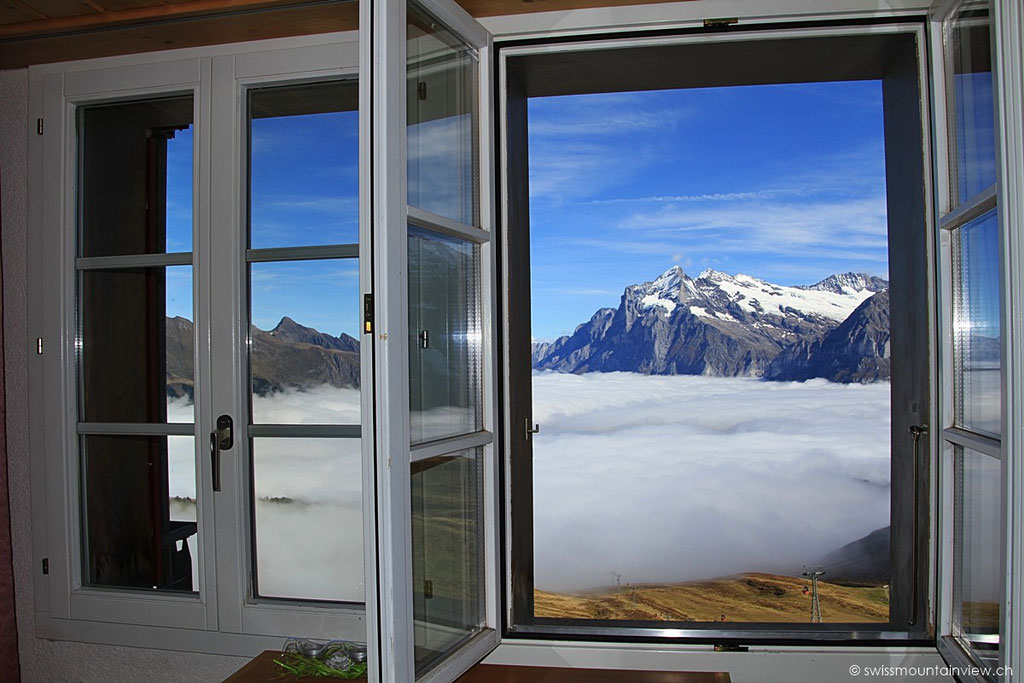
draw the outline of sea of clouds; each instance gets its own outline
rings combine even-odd
[[[544,372],[534,375],[534,419],[542,428],[534,438],[535,577],[539,589],[569,592],[624,583],[688,581],[751,571],[798,573],[830,551],[889,523],[889,384],[846,385],[817,380],[801,383],[763,382],[755,379],[601,373],[578,375]],[[360,440],[356,439],[264,438],[254,442],[257,566],[260,590],[263,595],[360,601],[363,597]],[[359,420],[359,391],[324,387],[310,391],[291,391],[255,398],[253,411],[260,423],[353,423]],[[170,437],[171,496],[195,499],[195,455],[191,437]],[[179,400],[170,404],[171,420],[191,420],[192,407]],[[174,503],[175,519],[194,518],[195,505]]]
[[[546,372],[534,375],[534,420],[542,426],[534,441],[534,517],[535,582],[538,589],[565,592],[614,585],[618,574],[622,583],[690,581],[752,571],[798,573],[830,551],[889,523],[889,384],[847,385],[818,380],[801,383],[764,382],[756,379],[689,376],[647,376],[630,373],[563,374]]]
[[[259,438],[253,440],[253,483],[255,494],[255,530],[257,583],[262,596],[361,602],[364,598],[363,577],[361,447],[359,438],[331,439],[309,438]],[[359,390],[322,387],[307,391],[287,391],[253,398],[254,421],[263,424],[358,424],[360,412]],[[171,497],[196,500],[195,454],[191,437],[169,437],[169,476]],[[191,422],[194,407],[186,399],[174,399],[167,405],[171,422]],[[195,521],[195,504],[172,500],[172,519]],[[189,539],[194,576],[199,576],[196,538]],[[242,431],[236,426],[236,440]]]

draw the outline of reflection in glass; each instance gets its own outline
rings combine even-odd
[[[261,424],[304,423],[331,424],[360,424],[360,345],[358,328],[360,311],[357,259],[328,259],[319,261],[297,261],[254,263],[250,265],[250,283],[252,319],[250,354],[253,422]]]
[[[408,7],[407,43],[408,56],[407,77],[408,124],[407,129],[408,157],[408,204],[468,225],[479,225],[476,115],[477,110],[476,96],[477,57],[475,52],[423,10],[410,3]]]
[[[482,628],[484,619],[482,487],[482,456],[478,450],[428,459],[412,464],[412,546],[415,661],[418,674],[422,674],[460,642]]]
[[[359,602],[364,599],[363,582],[361,445],[359,439],[279,438],[257,438],[252,440],[252,456],[255,551],[257,594],[266,597]]]
[[[250,138],[250,242],[252,248],[308,246],[332,244],[353,244],[358,242],[358,85],[352,80],[255,89],[249,92]]]
[[[192,321],[192,266],[159,267],[80,271],[81,305],[80,309],[81,399],[80,420],[86,422],[192,422],[194,379],[194,333]]]
[[[193,103],[191,95],[134,102],[82,107],[79,116],[79,231],[80,255],[86,257],[192,251],[192,139]]]
[[[950,135],[951,191],[951,208],[954,208],[996,182],[993,87],[989,31],[989,0],[968,0],[949,18],[947,26],[947,47],[951,69],[950,97],[951,115]]]
[[[955,538],[954,601],[960,635],[969,641],[984,656],[985,651],[991,652],[994,659],[998,657],[1000,626],[1000,607],[1003,567],[1001,549],[1003,545],[1003,536],[1001,492],[1001,462],[997,459],[967,448],[957,448],[956,460],[955,520],[956,525]]]
[[[477,246],[469,242],[445,236],[410,225],[408,238],[410,354],[410,401],[412,442],[416,443],[473,432],[481,429],[481,370],[479,304],[477,292],[479,287],[479,259]]]
[[[184,591],[198,591],[198,529],[196,523],[196,483],[194,438],[182,436],[82,436],[81,441],[82,458],[83,540],[83,583],[96,586]]]
[[[1001,349],[998,221],[995,209],[955,230],[953,237],[954,341],[954,407],[957,426],[995,436],[1001,433]]]

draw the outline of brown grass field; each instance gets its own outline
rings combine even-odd
[[[811,596],[802,590],[811,583],[802,578],[759,573],[749,573],[705,581],[674,584],[633,585],[570,595],[535,590],[535,613],[536,617],[618,620],[721,622],[755,622],[807,623],[810,619]],[[819,599],[823,622],[830,623],[887,622],[889,618],[888,589],[883,586],[845,586],[819,581]]]

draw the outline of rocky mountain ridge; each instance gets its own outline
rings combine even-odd
[[[358,388],[360,383],[359,340],[343,332],[337,337],[297,323],[289,317],[285,317],[271,330],[267,331],[251,326],[251,351],[252,383],[254,393],[263,396],[290,389],[308,389],[324,385],[340,388]],[[192,397],[194,382],[193,370],[194,344],[193,322],[181,317],[166,319],[167,369],[167,395]]]
[[[574,373],[624,371],[650,374],[766,377],[770,379],[795,379],[797,375],[819,376],[842,382],[865,382],[888,378],[888,282],[862,273],[841,273],[807,286],[782,286],[739,273],[735,276],[709,269],[692,278],[676,265],[652,281],[626,287],[617,308],[602,308],[570,334],[551,342],[535,344],[532,351],[534,368]],[[856,338],[852,350],[843,345],[844,334],[846,341]]]

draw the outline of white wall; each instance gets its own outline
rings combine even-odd
[[[35,638],[33,575],[35,565],[32,548],[27,390],[28,386],[27,362],[31,345],[27,329],[26,270],[27,197],[26,168],[27,136],[29,129],[27,114],[28,70],[0,71],[0,203],[2,207],[3,273],[3,308],[7,409],[7,440],[17,617],[23,681],[221,681],[248,661],[244,658],[51,641]]]

